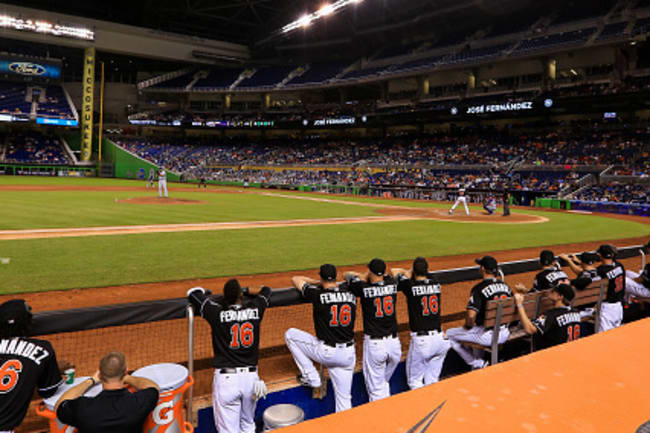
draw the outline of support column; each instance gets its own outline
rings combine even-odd
[[[416,99],[421,100],[425,98],[429,95],[430,82],[429,81],[428,76],[418,76],[417,79],[417,83],[418,87],[416,95]]]
[[[544,79],[543,84],[546,89],[553,87],[554,83],[556,79],[557,67],[557,59],[547,59],[549,58],[543,60],[544,64]]]
[[[263,96],[263,100],[262,102],[265,113],[270,107],[271,105],[271,94],[269,93],[264,93]]]
[[[477,73],[476,70],[472,70],[468,72],[467,77],[466,86],[467,84],[466,91],[466,95],[471,95],[476,87],[476,77]]]

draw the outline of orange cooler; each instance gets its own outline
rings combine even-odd
[[[43,400],[43,401],[36,409],[36,413],[40,416],[47,418],[49,421],[50,433],[77,433],[77,428],[64,424],[58,420],[54,411],[56,404],[62,395],[69,389],[88,379],[90,377],[79,377],[74,380],[73,384],[70,385],[66,384],[61,385],[53,396]],[[83,395],[89,397],[94,397],[102,391],[102,386],[99,384],[95,384]]]
[[[146,420],[143,429],[143,433],[193,433],[193,425],[184,421],[183,404],[183,393],[193,385],[193,380],[189,375],[187,369],[181,365],[170,363],[162,363],[144,367],[133,372],[133,376],[142,377],[152,380],[160,387],[160,395],[158,404]]]

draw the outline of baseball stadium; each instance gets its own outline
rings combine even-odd
[[[650,318],[650,37],[650,0],[232,0],[86,1],[0,0],[0,433],[143,432],[196,433],[310,432],[336,430],[343,432],[650,432],[647,401]]]

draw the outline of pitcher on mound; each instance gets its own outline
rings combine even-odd
[[[458,192],[458,196],[455,203],[454,204],[449,211],[450,216],[452,214],[454,210],[461,202],[464,206],[467,217],[468,216],[470,215],[467,203],[467,198],[465,195],[465,190],[464,188],[460,188]]]

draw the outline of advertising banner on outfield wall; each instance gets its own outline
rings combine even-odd
[[[90,161],[92,150],[93,117],[94,97],[95,69],[95,47],[85,48],[83,79],[82,121],[81,161]]]

